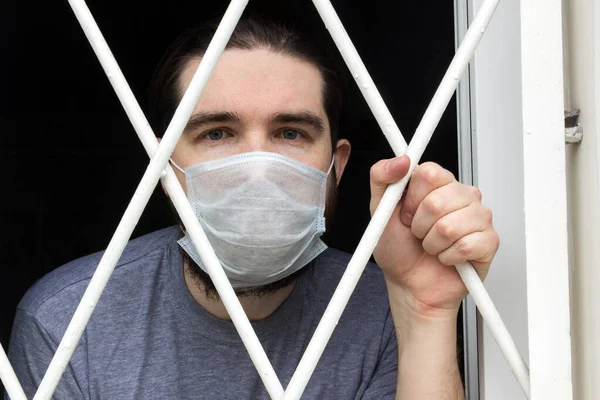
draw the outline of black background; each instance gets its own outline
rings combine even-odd
[[[7,349],[12,321],[17,303],[28,288],[43,275],[69,261],[106,247],[147,165],[147,157],[67,2],[9,0],[0,7],[0,160],[2,203],[0,210],[1,247],[0,256],[0,342]],[[339,0],[332,2],[405,137],[411,137],[454,53],[453,2],[398,2],[386,0]],[[147,87],[155,65],[170,42],[185,28],[222,15],[227,5],[226,1],[143,1],[89,0],[88,4],[139,102],[145,111]],[[329,245],[352,253],[368,221],[369,167],[379,159],[392,157],[391,151],[354,83],[350,82],[349,110],[342,123],[343,133],[352,142],[352,155],[340,187],[337,216],[325,238]],[[310,0],[251,0],[248,9],[261,14],[310,24],[325,41],[332,42]],[[456,106],[452,101],[423,159],[433,160],[457,174]],[[173,224],[164,195],[157,189],[133,234],[137,236]]]

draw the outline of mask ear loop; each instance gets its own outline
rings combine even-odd
[[[171,157],[169,160],[173,166],[185,175],[185,171],[179,166],[178,165]]]
[[[323,233],[327,232],[326,231],[326,222],[324,217],[327,199],[327,189],[330,178],[331,178],[330,173],[334,166],[335,156],[335,152],[332,157],[332,160],[328,170],[327,173],[326,177],[322,184],[321,189],[321,202],[323,205],[322,209],[322,213],[320,214],[323,218],[322,222],[323,226]]]
[[[331,163],[327,172],[328,177],[334,165],[335,157],[335,152],[332,157],[332,159]]]

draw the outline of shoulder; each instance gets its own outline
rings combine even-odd
[[[27,292],[19,304],[18,308],[35,316],[43,312],[50,304],[54,304],[58,301],[64,307],[68,308],[71,303],[76,307],[96,269],[104,253],[103,251],[77,259],[68,263],[47,274],[33,285]],[[169,244],[176,239],[179,231],[176,227],[170,227],[140,237],[129,242],[116,265],[110,281],[111,283],[119,278],[119,275],[127,275],[129,269],[144,267],[151,268],[159,263],[151,261],[163,257]]]

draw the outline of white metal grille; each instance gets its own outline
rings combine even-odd
[[[312,0],[332,36],[369,106],[396,155],[407,154],[411,161],[409,173],[399,182],[388,187],[361,240],[287,388],[283,388],[196,217],[168,161],[211,73],[249,0],[232,0],[210,44],[159,145],[150,127],[91,14],[83,0],[68,0],[151,160],[83,296],[35,395],[34,400],[46,400],[50,399],[63,373],[105,287],[157,183],[161,179],[195,246],[270,396],[274,399],[296,399],[300,398],[375,247],[387,223],[458,84],[459,79],[472,56],[500,0],[485,0],[473,21],[415,133],[413,140],[408,147],[329,0]],[[494,336],[525,393],[529,398],[529,372],[475,270],[468,262],[457,265],[458,271]],[[27,399],[4,352],[0,346],[0,376],[12,400]]]

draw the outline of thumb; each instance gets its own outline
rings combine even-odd
[[[371,193],[370,208],[371,215],[373,214],[379,203],[388,185],[397,182],[403,178],[409,170],[410,164],[409,156],[403,155],[401,156],[390,159],[381,160],[372,166],[370,172],[370,189]]]

